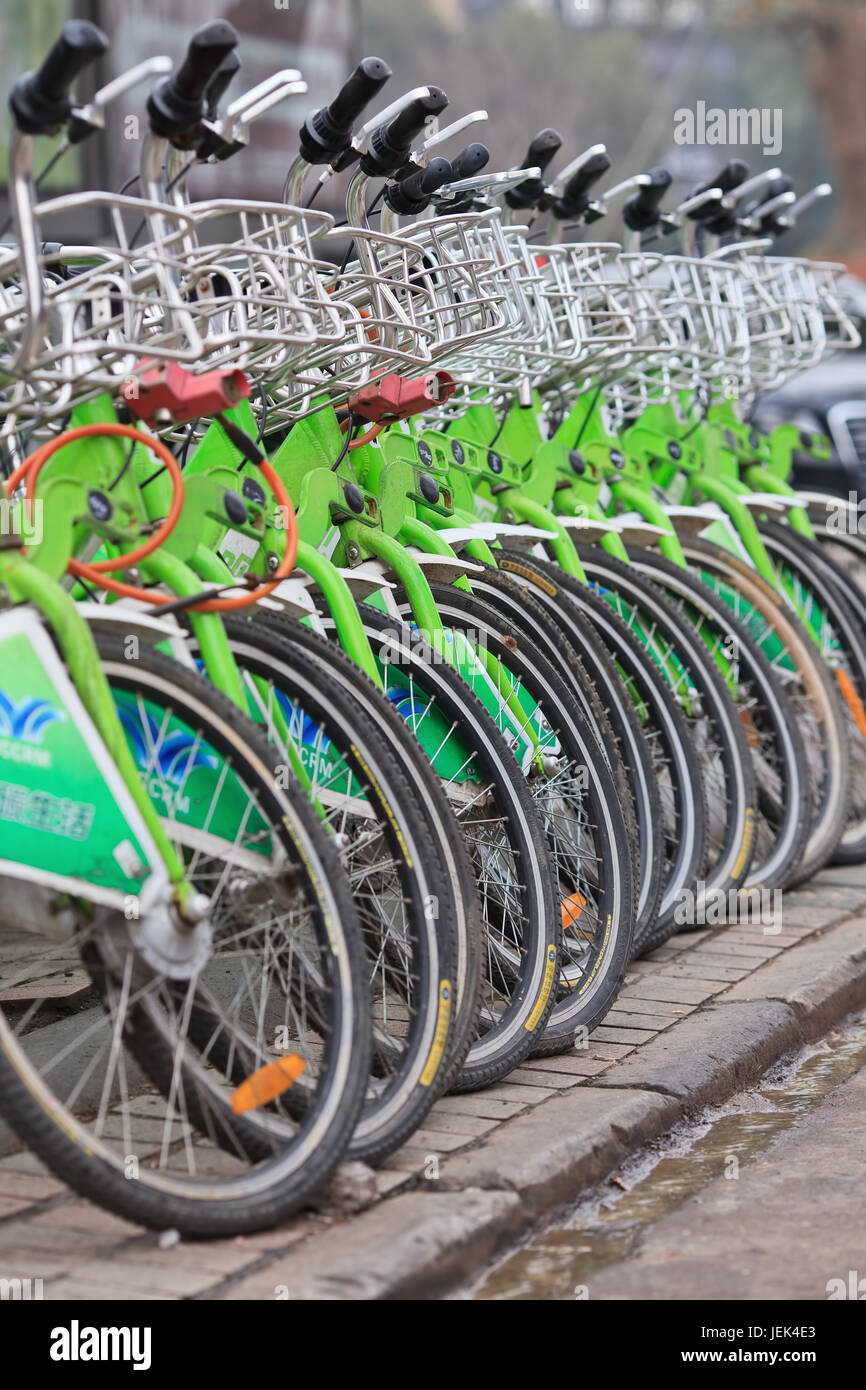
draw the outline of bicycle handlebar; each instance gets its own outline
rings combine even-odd
[[[472,177],[488,164],[490,157],[490,153],[487,147],[481,142],[472,142],[459,153],[451,163],[451,181],[455,182]]]
[[[778,201],[786,194],[792,193],[792,181],[780,171],[774,171],[763,179],[757,178],[749,183],[760,189],[754,197],[736,208],[736,223],[751,230],[760,227],[764,207],[769,204],[780,205]],[[793,196],[787,201],[794,202]]]
[[[428,118],[437,116],[447,107],[448,97],[440,87],[430,86],[424,95],[416,96],[393,117],[389,123],[376,129],[370,137],[368,148],[361,158],[361,170],[369,177],[384,177],[403,165],[412,142],[423,130]]]
[[[331,163],[350,147],[353,126],[366,107],[386,83],[392,74],[390,67],[378,57],[370,56],[360,62],[331,103],[311,113],[300,130],[300,149],[303,159],[310,165]]]
[[[604,147],[591,151],[571,176],[567,178],[558,197],[553,201],[553,216],[562,221],[576,219],[584,213],[589,205],[589,192],[593,185],[611,168],[611,161]]]
[[[390,210],[399,215],[416,215],[425,209],[434,193],[444,184],[452,179],[452,165],[446,158],[436,157],[430,161],[425,168],[420,168],[389,188],[385,195],[385,201]]]
[[[241,66],[241,61],[235,50],[230,50],[224,58],[208,83],[205,93],[206,118],[211,121],[215,120],[218,113],[219,104],[225,92]]]
[[[777,180],[783,177],[781,169],[774,168],[769,170],[765,170],[747,179],[723,198],[722,205],[726,210],[734,210],[744,204],[744,200],[751,197],[752,201],[750,206],[755,207],[767,196],[766,190],[770,188]]]
[[[668,170],[658,166],[649,171],[646,177],[648,181],[627,199],[623,207],[623,219],[629,230],[640,233],[650,230],[657,225],[660,217],[660,204],[672,181],[672,177]]]
[[[391,70],[385,62],[376,56],[363,58],[335,98],[326,109],[329,120],[337,127],[350,130],[371,100],[376,96],[391,75]]]
[[[181,67],[156,87],[148,98],[147,110],[153,135],[174,141],[196,128],[206,116],[206,92],[222,64],[238,42],[238,36],[233,26],[226,21],[218,20],[203,26],[193,35]]]
[[[686,214],[692,221],[701,223],[710,234],[717,236],[727,234],[735,229],[736,217],[734,209],[736,202],[728,197],[748,181],[750,170],[748,164],[736,158],[728,162],[714,179],[697,187],[688,201],[699,200],[694,206],[690,206]],[[720,190],[722,197],[718,196],[702,199],[702,195],[713,191]],[[727,202],[733,202],[734,207],[726,207]]]
[[[533,137],[523,163],[518,167],[529,169],[538,168],[542,175],[527,179],[505,194],[505,200],[509,207],[516,210],[525,210],[538,201],[544,194],[543,174],[562,145],[562,136],[554,128],[545,128]]]
[[[697,196],[718,187],[724,194],[730,193],[743,184],[749,176],[750,170],[748,165],[745,161],[735,158],[728,162],[716,177],[695,188],[691,196]]]
[[[27,135],[55,135],[73,112],[70,89],[79,74],[106,51],[109,41],[103,31],[89,21],[75,19],[67,22],[40,67],[21,76],[14,86],[9,102],[17,128]]]

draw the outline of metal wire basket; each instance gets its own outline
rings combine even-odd
[[[692,365],[676,357],[677,335],[670,316],[670,288],[664,267],[664,259],[659,253],[618,251],[606,261],[607,276],[613,286],[617,305],[626,313],[631,327],[631,338],[612,343],[592,360],[590,365],[609,417],[608,427],[613,433],[629,418],[653,401],[666,399],[676,386],[691,385],[695,377]]]
[[[332,245],[336,256],[347,235],[357,256],[339,268],[333,261],[320,263],[319,290],[325,303],[340,322],[340,337],[321,334],[305,349],[297,351],[278,368],[254,372],[272,426],[289,423],[322,406],[339,404],[390,371],[416,371],[431,365],[433,299],[421,251],[401,237],[387,237],[365,229],[341,229],[339,245],[334,245],[335,233],[320,242],[321,255],[326,258]],[[383,271],[378,259],[378,252],[384,252],[386,266]]]
[[[672,351],[686,369],[713,384],[725,371],[747,371],[750,357],[750,344],[742,274],[739,267],[724,261],[682,256],[665,256],[657,273],[661,308],[674,337]]]
[[[544,249],[544,293],[551,315],[561,363],[578,363],[585,370],[597,359],[611,360],[614,353],[635,346],[637,335],[632,310],[632,281],[623,268],[621,247],[617,243],[556,244]]]
[[[797,370],[815,360],[822,353],[824,337],[820,316],[791,272],[791,262],[786,258],[766,256],[765,251],[771,242],[761,241],[726,248],[716,256],[737,267],[741,274],[746,326],[750,344],[749,369],[741,383],[742,395],[770,389],[790,370]]]
[[[439,215],[401,228],[400,236],[413,246],[418,259],[413,272],[413,284],[421,280],[430,293],[429,309],[416,308],[416,318],[429,334],[430,360],[440,363],[477,342],[485,342],[506,330],[514,320],[509,303],[509,287],[516,264],[513,247],[503,237],[498,210]],[[377,252],[380,271],[387,276],[392,257],[386,242]]]
[[[528,241],[527,228],[505,227],[495,218],[485,227],[492,263],[487,277],[495,287],[503,322],[459,351],[452,351],[443,358],[458,384],[454,396],[436,413],[439,419],[453,419],[474,404],[494,404],[517,393],[521,394],[549,375],[558,363],[560,354],[549,306],[544,291],[545,278],[544,257]]]
[[[844,306],[844,292],[840,283],[848,273],[847,267],[839,263],[813,261],[804,259],[798,262],[813,286],[817,297],[817,303],[823,318],[826,347],[828,351],[855,350],[861,346],[861,336],[851,316]]]
[[[42,241],[33,274],[18,250],[6,257],[0,269],[0,401],[5,409],[0,437],[13,435],[22,420],[42,424],[67,414],[73,406],[107,390],[116,391],[143,356],[195,365],[203,355],[203,338],[181,290],[180,279],[185,266],[184,242],[192,233],[192,222],[178,209],[116,194],[96,193],[86,195],[89,205],[104,209],[113,244],[101,247],[64,245],[60,242]],[[35,205],[34,216],[43,236],[54,228],[61,232],[71,212],[80,207],[82,195],[76,193]],[[142,243],[140,233],[149,223],[157,235]]]
[[[789,370],[813,365],[827,352],[856,348],[860,342],[860,335],[842,303],[838,282],[846,272],[846,267],[839,264],[812,261],[807,258],[765,256],[756,260],[755,271],[760,274],[787,310],[790,321],[790,329],[786,345]]]
[[[507,294],[502,279],[514,260],[499,238],[498,213],[454,214],[412,224],[396,234],[353,228],[341,233],[352,238],[353,259],[323,277],[323,286],[342,316],[346,336],[337,346],[318,343],[310,351],[293,359],[287,372],[265,383],[269,421],[287,422],[324,404],[338,404],[391,371],[418,373],[434,364],[447,365],[471,346],[503,332],[508,325]]]
[[[205,371],[225,364],[267,377],[278,374],[316,345],[342,342],[345,335],[344,317],[337,302],[325,292],[324,278],[329,268],[313,247],[334,222],[328,215],[276,203],[219,199],[185,205],[182,212],[193,223],[193,235],[183,236],[184,263],[178,286],[205,346],[199,366]]]

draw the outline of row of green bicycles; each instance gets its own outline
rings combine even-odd
[[[74,1189],[134,1222],[202,1238],[259,1230],[305,1206],[347,1156],[378,1165],[411,1137],[442,1093],[497,1083],[525,1059],[581,1047],[616,999],[631,960],[696,922],[735,920],[756,896],[800,883],[826,864],[866,859],[866,596],[857,585],[863,542],[824,498],[795,492],[787,482],[796,451],[821,457],[829,443],[785,425],[759,435],[748,422],[753,400],[794,372],[859,341],[840,292],[841,267],[775,254],[774,243],[825,189],[799,199],[778,169],[754,177],[736,161],[669,213],[661,210],[672,179],[659,168],[598,192],[611,163],[600,144],[550,175],[562,138],[543,130],[519,167],[491,174],[485,145],[457,141],[485,112],[444,123],[445,92],[419,87],[365,118],[391,73],[380,58],[365,58],[330,105],[311,112],[274,202],[212,197],[220,164],[246,147],[256,120],[306,86],[289,68],[233,98],[238,36],[224,21],[197,30],[180,67],[155,56],[78,102],[71,88],[109,45],[92,23],[70,20],[38,71],[22,75],[11,93],[10,216],[0,248],[0,441],[5,488],[0,509],[0,1155],[28,1147]],[[141,87],[147,115],[138,173],[119,191],[41,194],[43,176],[69,148],[111,136],[112,107]],[[314,206],[335,176],[346,186],[345,223]],[[97,246],[69,242],[84,211],[104,229]],[[601,218],[617,224],[607,242],[587,239]]]

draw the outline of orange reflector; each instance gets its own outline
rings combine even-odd
[[[563,932],[576,924],[587,905],[587,901],[584,895],[579,892],[575,892],[561,901],[561,920]]]
[[[860,698],[856,691],[848,673],[841,668],[836,670],[836,676],[844,699],[849,708],[862,735],[866,738],[866,711]]]
[[[256,1108],[269,1104],[290,1087],[306,1068],[306,1062],[295,1053],[265,1064],[237,1087],[232,1096],[232,1108],[234,1113],[239,1115]]]
[[[759,741],[759,735],[750,710],[745,708],[740,711],[741,721],[745,729],[749,746],[752,749],[758,747]]]

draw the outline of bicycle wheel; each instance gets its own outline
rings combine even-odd
[[[580,548],[579,555],[588,580],[620,614],[653,655],[665,673],[687,716],[702,766],[708,815],[708,858],[700,881],[701,891],[693,907],[697,916],[701,916],[702,897],[709,892],[726,894],[740,888],[747,878],[754,837],[755,784],[746,733],[733,701],[712,658],[698,634],[673,607],[658,586],[631,565],[624,564],[597,548]]]
[[[840,528],[830,528],[823,508],[818,516],[810,507],[810,517],[822,552],[831,558],[847,585],[843,590],[847,598],[852,602],[852,587],[862,595],[866,594],[866,537],[859,532],[845,531]],[[856,513],[856,522],[860,522],[860,514]]]
[[[813,634],[823,656],[831,663],[843,700],[848,738],[848,755],[851,779],[845,829],[834,851],[835,863],[862,862],[866,857],[866,692],[866,632],[832,576],[828,559],[816,543],[778,523],[762,522],[758,524],[762,540],[773,563],[781,590],[788,593],[797,611]]]
[[[389,699],[431,760],[459,826],[477,884],[482,913],[485,962],[478,1036],[474,1039],[454,1086],[462,1091],[493,1083],[518,1065],[531,1051],[552,1006],[561,926],[546,839],[522,771],[493,719],[453,667],[404,623],[363,602],[358,608]],[[325,629],[334,632],[333,619],[323,613]]]
[[[742,887],[782,889],[796,880],[810,831],[812,795],[804,744],[797,725],[794,704],[788,700],[781,681],[744,624],[740,623],[727,605],[708,590],[694,574],[649,551],[639,551],[630,556],[631,563],[654,580],[666,592],[671,602],[698,631],[712,655],[732,669],[732,688],[748,740],[757,789],[755,836],[750,869]]]
[[[592,1029],[602,1020],[619,991],[631,954],[634,919],[634,898],[630,856],[622,851],[628,833],[608,761],[591,727],[564,682],[535,644],[484,600],[459,588],[431,585],[431,592],[444,625],[462,636],[495,664],[494,681],[501,697],[503,727],[508,727],[508,711],[517,701],[524,719],[539,734],[539,748],[527,780],[548,839],[562,926],[556,1002],[534,1051],[539,1055],[571,1047],[577,1028]],[[396,593],[397,606],[407,613],[410,605]]]
[[[393,707],[342,651],[323,637],[278,614],[257,613],[250,619],[226,618],[225,629],[248,693],[251,717],[261,724],[287,767],[297,760],[310,780],[310,794],[334,834],[343,868],[352,889],[370,961],[373,1020],[372,1072],[365,1104],[349,1150],[351,1156],[378,1163],[407,1139],[460,1068],[471,1043],[480,1004],[480,913],[469,864],[448,804],[426,760]]]
[[[533,595],[551,621],[588,652],[599,642],[615,662],[639,722],[642,738],[649,752],[653,777],[661,802],[661,816],[655,828],[661,842],[662,860],[661,898],[654,918],[636,932],[636,955],[662,944],[677,928],[675,912],[683,891],[695,892],[706,854],[706,813],[700,765],[684,715],[656,662],[609,604],[588,585],[573,581],[556,565],[518,551],[503,550],[496,553],[499,565],[522,583],[533,585]]]
[[[369,1068],[370,1025],[360,932],[346,881],[326,836],[294,785],[282,790],[275,761],[259,730],[196,674],[155,651],[138,661],[126,660],[122,640],[99,635],[95,639],[130,749],[166,831],[185,865],[188,879],[210,902],[202,922],[183,929],[142,900],[128,916],[76,902],[52,912],[47,889],[24,930],[3,931],[0,1091],[6,1121],[46,1164],[77,1191],[132,1221],[193,1236],[222,1236],[260,1229],[284,1219],[307,1201],[344,1156],[360,1112]],[[218,1066],[219,1053],[229,1056],[230,1070]]]
[[[663,888],[664,866],[661,802],[650,751],[632,700],[615,666],[589,623],[576,618],[582,629],[579,648],[561,625],[551,619],[529,589],[505,571],[487,565],[483,574],[472,576],[472,592],[486,601],[515,630],[537,646],[566,681],[569,693],[578,703],[608,761],[616,786],[626,829],[627,843],[633,847],[633,876],[637,898],[634,940],[656,923]]]
[[[778,592],[738,556],[704,538],[691,535],[681,537],[684,554],[695,574],[728,606],[750,634],[781,679],[802,736],[812,786],[811,829],[795,881],[801,883],[830,861],[844,828],[848,802],[849,772],[844,709],[837,684],[816,645],[791,607],[780,602]]]

